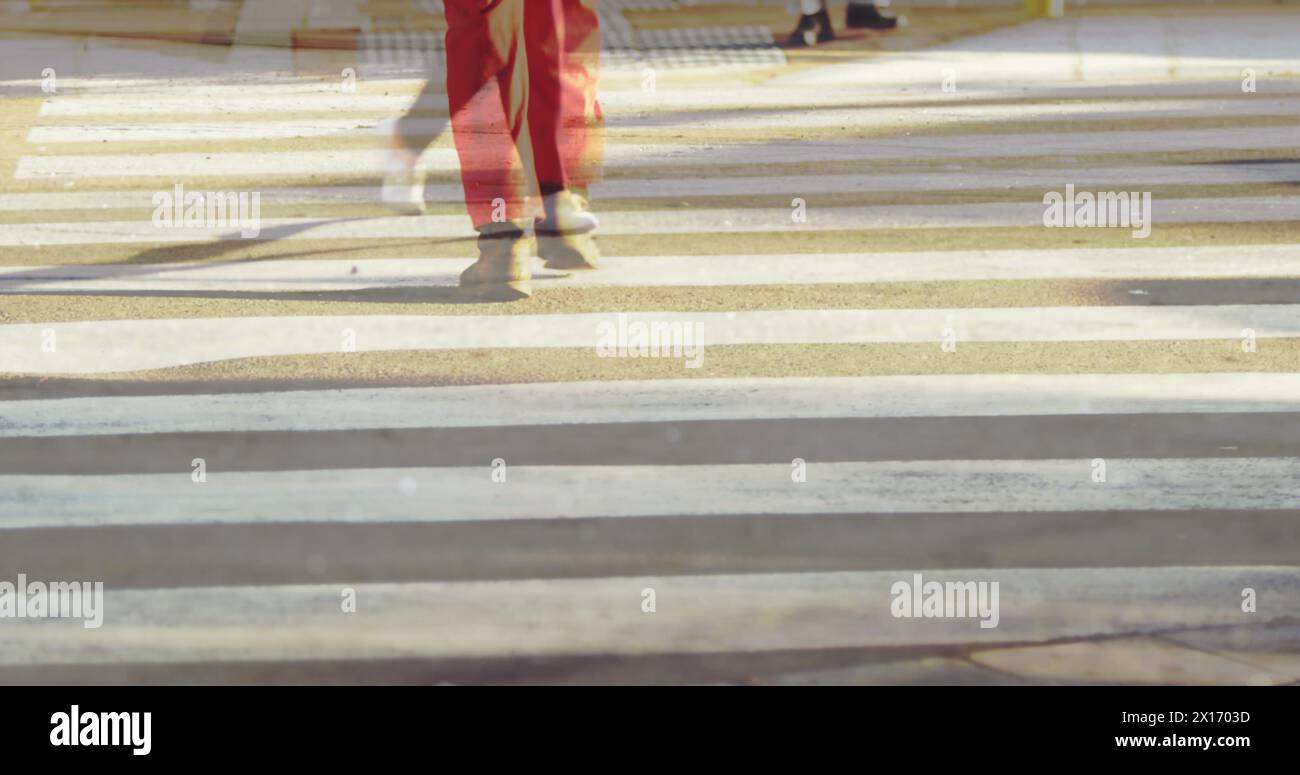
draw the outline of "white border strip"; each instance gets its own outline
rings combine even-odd
[[[115,396],[0,402],[0,438],[215,432],[351,431],[368,429],[530,426],[602,423],[829,418],[970,417],[1050,415],[1300,412],[1300,374],[1256,373],[1209,373],[1199,374],[947,375],[848,377],[710,379],[551,383],[436,387],[398,387],[195,395]]]
[[[1293,305],[1227,305],[1219,306],[1180,306],[846,310],[793,310],[725,312],[651,312],[473,316],[343,316],[164,319],[0,325],[0,372],[35,374],[99,374],[157,369],[244,358],[412,350],[519,348],[604,348],[608,352],[639,352],[638,338],[667,333],[685,354],[690,346],[702,359],[710,346],[789,344],[932,343],[939,354],[941,341],[967,342],[1236,341],[1300,336],[1300,307]],[[688,353],[682,360],[684,369],[695,357]]]

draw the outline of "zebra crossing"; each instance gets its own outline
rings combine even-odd
[[[678,343],[679,349],[761,345],[925,344],[939,341],[947,329],[954,342],[985,343],[993,342],[1222,341],[1233,347],[1247,337],[1257,340],[1288,339],[1300,336],[1300,320],[1283,304],[1117,307],[1029,307],[980,309],[792,310],[721,312],[562,313],[542,315],[350,316],[205,318],[68,322],[53,330],[42,324],[10,324],[0,334],[0,341],[10,353],[9,372],[42,374],[102,374],[141,371],[248,358],[337,353],[343,345],[358,353],[415,350],[543,349],[595,347],[603,332],[634,324],[653,330],[696,330],[696,342]],[[42,342],[53,339],[55,347],[42,349]]]
[[[596,8],[600,18],[604,69],[639,71],[646,69],[739,69],[782,66],[786,63],[785,53],[776,44],[768,27],[752,25],[654,29],[637,30],[622,15],[625,10],[674,10],[673,4],[641,5],[602,1]],[[368,29],[358,37],[357,44],[363,65],[379,68],[418,68],[431,71],[438,75],[445,73],[446,53],[441,33],[429,30],[390,29]],[[441,1],[416,5],[424,12],[436,17],[444,13]]]
[[[173,85],[88,77],[39,102],[0,197],[0,578],[97,579],[108,589],[103,628],[26,620],[0,620],[0,678],[7,680],[545,680],[611,658],[645,666],[720,657],[734,664],[713,677],[734,681],[758,655],[779,657],[762,680],[805,669],[828,654],[956,655],[1016,676],[1014,654],[1039,644],[1276,625],[1300,614],[1300,210],[1299,81],[1279,75],[1258,95],[1216,82],[1033,81],[957,92],[853,85],[610,90],[606,179],[593,189],[606,258],[599,272],[572,276],[538,268],[534,299],[513,305],[456,303],[453,286],[474,251],[448,137],[428,153],[430,216],[390,217],[375,202],[380,155],[372,127],[411,104],[423,84],[410,78],[358,83],[355,94],[309,79],[254,79],[219,72]],[[1043,226],[1043,195],[1067,186],[1154,193],[1153,235]],[[150,219],[156,192],[185,188],[259,191],[264,216],[257,240],[220,228],[157,229]],[[999,582],[1002,608],[996,628],[965,619],[901,618],[890,611],[892,585],[917,573],[941,582]],[[695,367],[678,350],[601,349],[603,333],[634,324],[667,336],[694,331],[701,356]],[[1300,665],[1241,652],[1226,657],[1248,683],[1300,682]],[[430,127],[445,123],[445,106],[429,105]],[[1253,614],[1241,608],[1245,588],[1261,601]]]
[[[13,402],[7,408],[0,436],[20,438],[87,435],[265,431],[363,430],[367,428],[496,427],[512,424],[509,407],[531,401],[532,425],[630,422],[874,417],[979,416],[1199,413],[1286,413],[1300,384],[1300,374],[1197,374],[1193,380],[1177,374],[1113,375],[959,375],[685,380],[379,388],[203,395],[204,413],[191,412],[193,399],[186,396],[116,396]],[[563,405],[566,397],[583,406],[578,414]],[[1031,392],[1037,399],[1032,406],[1022,402],[1021,392]]]

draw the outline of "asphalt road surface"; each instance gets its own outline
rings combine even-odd
[[[429,215],[398,217],[377,201],[382,120],[402,113],[422,87],[418,70],[357,61],[355,53],[6,34],[0,227],[0,579],[99,580],[106,586],[105,624],[0,620],[0,681],[817,682],[1099,682],[1292,683],[1300,680],[1300,323],[1300,8],[1272,6],[1093,12],[993,29],[906,52],[797,61],[774,49],[701,68],[665,60],[651,86],[634,60],[607,72],[608,162],[594,198],[605,267],[582,276],[539,270],[530,301],[469,304],[454,287],[474,248],[447,133],[427,153]],[[1149,193],[1151,229],[1045,225],[1045,194]],[[913,584],[926,581],[999,584],[998,617],[898,617],[896,583]],[[257,237],[226,225],[157,226],[154,211],[180,184],[186,192],[258,193]],[[446,124],[445,103],[423,109],[431,133]],[[667,346],[637,358],[641,337],[654,335]],[[333,74],[356,67],[355,89]],[[42,93],[43,67],[59,79]]]

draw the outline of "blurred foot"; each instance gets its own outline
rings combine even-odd
[[[785,44],[793,48],[801,48],[807,46],[814,46],[819,43],[828,43],[835,39],[835,30],[831,30],[831,15],[824,10],[818,12],[803,14]]]
[[[416,215],[425,213],[427,208],[424,199],[424,170],[419,164],[419,157],[408,149],[397,130],[397,122],[390,120],[381,123],[376,130],[386,139],[388,146],[384,152],[384,176],[381,192],[381,199],[385,205],[399,214]]]
[[[846,26],[850,28],[892,29],[898,26],[898,18],[881,13],[874,3],[860,3],[850,2],[846,9]]]
[[[579,270],[593,270],[599,267],[600,254],[592,234],[549,235],[537,234],[537,253],[547,268],[552,269],[572,271]]]
[[[585,199],[568,190],[562,190],[546,195],[543,199],[544,217],[536,220],[535,231],[538,235],[549,234],[555,235],[584,234],[593,230],[598,226],[599,221],[589,209]]]
[[[502,224],[494,224],[481,230],[477,243],[479,258],[460,275],[459,281],[462,292],[482,301],[508,301],[528,298],[531,294],[531,264],[533,253],[533,240],[516,224],[507,222]]]
[[[825,9],[813,14],[805,14],[800,16],[796,27],[787,40],[787,44],[791,47],[803,47],[833,41],[835,38],[829,14]]]

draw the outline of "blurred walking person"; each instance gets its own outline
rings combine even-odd
[[[794,47],[811,46],[815,44],[833,41],[835,36],[826,0],[786,0],[787,10],[792,14],[799,14],[799,19],[795,29],[789,36],[788,45]],[[899,24],[897,18],[880,12],[875,2],[859,2],[849,0],[845,16],[845,25],[850,28],[893,29]]]
[[[569,270],[596,268],[599,256],[591,233],[599,223],[590,208],[587,190],[599,171],[603,153],[603,116],[596,97],[600,40],[595,0],[446,0],[447,93],[468,212],[478,233],[478,259],[460,275],[460,286],[482,297],[501,300],[530,296],[530,266],[534,249],[548,267]]]

